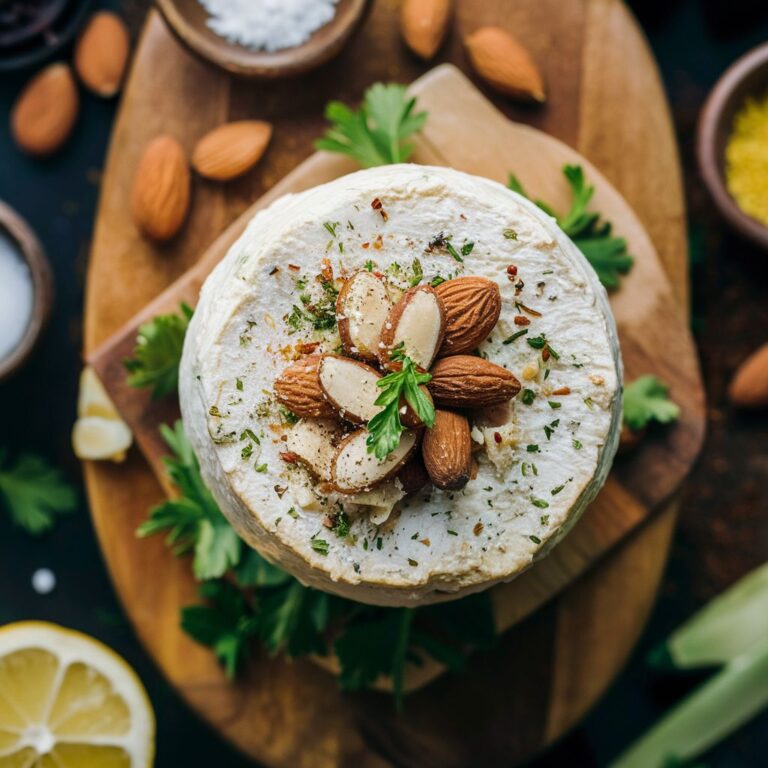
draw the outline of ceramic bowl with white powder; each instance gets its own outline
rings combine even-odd
[[[30,228],[11,208],[0,202],[0,381],[18,369],[31,352],[48,318],[52,302],[52,280],[49,266],[39,242]]]
[[[158,0],[158,6],[173,31],[192,51],[228,71],[243,76],[272,79],[301,73],[318,66],[338,54],[362,18],[371,0]]]

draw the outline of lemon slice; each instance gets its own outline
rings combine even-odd
[[[149,768],[153,762],[155,723],[154,714],[145,690],[135,673],[121,657],[100,642],[83,634],[43,622],[21,622],[0,627],[0,768]]]

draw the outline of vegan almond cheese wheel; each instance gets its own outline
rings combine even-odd
[[[180,395],[184,423],[206,482],[228,520],[249,545],[307,585],[365,603],[395,606],[414,606],[461,596],[516,577],[560,540],[603,485],[616,450],[621,419],[622,370],[616,330],[606,293],[586,259],[546,213],[500,184],[449,169],[412,165],[396,165],[357,172],[300,194],[286,196],[259,212],[206,282],[186,337],[180,375]],[[378,473],[365,456],[366,472],[381,478],[381,484],[341,494],[322,473],[331,471],[338,444],[359,426],[337,422],[339,427],[308,429],[275,398],[275,381],[306,355],[342,354],[336,300],[345,280],[364,269],[383,282],[386,291],[371,290],[371,317],[387,317],[385,299],[394,305],[408,289],[462,276],[485,277],[500,286],[500,320],[475,353],[515,374],[523,389],[513,400],[463,412],[470,419],[476,474],[461,491],[440,491],[429,485],[408,496],[397,478],[397,455]],[[357,297],[353,312],[365,314],[368,305]],[[410,457],[415,431],[407,432]]]

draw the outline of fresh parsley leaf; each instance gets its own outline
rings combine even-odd
[[[563,216],[558,216],[549,205],[539,200],[533,200],[537,206],[556,219],[559,226],[581,251],[593,267],[603,285],[609,289],[619,288],[621,276],[626,274],[632,269],[634,258],[628,253],[626,239],[612,236],[612,224],[602,221],[599,213],[588,211],[588,206],[594,193],[594,187],[587,184],[582,167],[567,165],[562,170],[571,189],[572,199],[570,208]],[[509,175],[508,188],[528,198],[528,196],[519,180],[513,174]]]
[[[315,144],[318,149],[350,155],[364,167],[370,167],[405,162],[412,154],[413,146],[407,142],[408,138],[423,127],[427,117],[427,112],[414,113],[416,99],[407,97],[406,87],[401,85],[376,83],[365,92],[363,103],[357,111],[351,110],[341,102],[333,101],[326,106],[325,116],[333,124]]]
[[[198,605],[183,607],[181,613],[181,627],[194,639],[201,644],[211,647],[225,670],[228,677],[233,679],[248,657],[250,641],[258,633],[258,624],[252,608],[241,591],[225,580],[205,582],[200,588],[200,595],[208,601],[208,605]]]
[[[77,496],[74,489],[65,482],[59,470],[48,464],[42,457],[32,454],[21,454],[12,465],[8,460],[6,449],[0,449],[0,497],[4,502],[15,524],[34,535],[42,534],[53,526],[56,515],[73,511],[77,503]]]
[[[652,421],[667,423],[677,420],[680,414],[680,407],[668,398],[668,386],[656,377],[652,375],[643,375],[624,388],[624,424],[630,429],[636,431],[642,430]]]
[[[151,388],[154,400],[176,391],[178,384],[178,372],[186,331],[194,311],[188,305],[181,303],[181,314],[159,315],[149,322],[142,325],[139,329],[133,358],[124,359],[124,365],[129,373],[128,382],[130,386],[140,388]]]
[[[167,531],[167,542],[178,556],[190,552],[194,552],[193,569],[195,577],[201,581],[220,577],[240,561],[242,542],[221,513],[212,495],[202,481],[197,460],[184,432],[183,424],[178,420],[172,430],[164,424],[161,430],[163,437],[173,452],[172,456],[164,457],[164,463],[171,479],[180,490],[180,497],[167,500],[149,511],[149,519],[138,528],[137,535],[144,537]]]
[[[280,586],[292,581],[292,577],[288,574],[270,563],[255,550],[247,548],[240,561],[234,568],[235,577],[238,585],[245,588]]]
[[[431,374],[419,373],[411,358],[402,354],[402,351],[393,350],[393,359],[403,362],[401,371],[394,371],[379,380],[376,385],[382,390],[375,403],[383,409],[368,422],[369,435],[367,439],[368,451],[374,453],[378,459],[383,460],[398,446],[404,428],[399,417],[401,397],[411,406],[423,424],[430,428],[434,425],[435,413],[433,404],[419,387],[431,380]]]

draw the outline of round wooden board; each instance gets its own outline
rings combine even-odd
[[[650,609],[666,555],[674,519],[671,508],[658,514],[563,594],[507,634],[493,652],[476,656],[463,676],[443,678],[408,699],[406,716],[395,716],[389,699],[372,693],[355,697],[340,695],[332,678],[309,663],[257,659],[242,684],[227,684],[210,653],[185,637],[178,627],[178,606],[196,601],[187,562],[173,561],[159,539],[137,543],[133,531],[162,494],[146,465],[135,455],[125,466],[87,465],[86,476],[94,521],[111,574],[140,637],[173,684],[192,705],[226,737],[268,766],[453,766],[509,764],[525,759],[571,727],[606,687],[627,656]],[[358,99],[366,85],[379,79],[409,82],[425,70],[402,49],[397,29],[396,3],[379,0],[361,32],[336,63],[293,83],[255,85],[238,83],[199,63],[177,45],[156,15],[152,14],[143,34],[115,130],[105,175],[88,282],[85,346],[92,350],[185,270],[236,215],[312,151],[311,142],[322,130],[322,105],[330,98]],[[507,114],[556,135],[588,156],[629,200],[652,237],[680,303],[686,301],[686,258],[683,205],[674,136],[655,67],[634,21],[619,0],[526,0],[515,3],[460,0],[454,31],[442,57],[463,66],[462,35],[484,23],[502,23],[527,42],[542,65],[549,83],[550,103],[544,110],[523,109],[495,100]],[[266,118],[277,125],[274,144],[257,172],[226,188],[196,182],[194,210],[181,239],[157,252],[138,241],[126,212],[124,153],[159,131],[175,133],[188,148],[204,130],[224,120],[246,116]],[[147,584],[135,575],[162,569],[163,579]],[[119,253],[104,244],[122,242]]]

